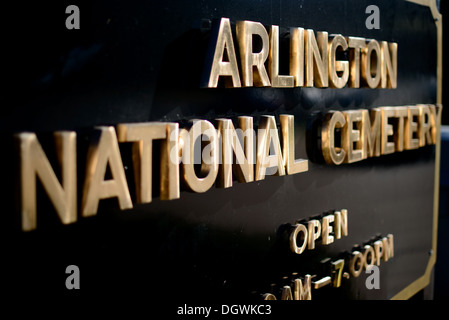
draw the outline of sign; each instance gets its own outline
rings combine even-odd
[[[237,7],[211,1],[210,7],[194,3],[163,6],[155,3],[102,8],[93,4],[71,4],[68,29],[63,22],[44,38],[41,53],[35,46],[19,84],[23,94],[15,97],[13,109],[0,122],[5,155],[2,159],[6,174],[3,201],[6,211],[2,232],[10,240],[5,253],[12,291],[33,293],[44,286],[54,292],[120,293],[144,291],[149,298],[174,297],[180,302],[179,314],[211,313],[211,309],[186,305],[187,300],[204,301],[232,298],[244,301],[331,299],[408,299],[428,285],[436,257],[436,242],[441,112],[441,18],[433,1],[380,1],[369,8],[350,0],[338,5],[332,1],[284,2],[272,6],[263,2],[257,10],[244,3]],[[56,7],[41,14],[51,17],[59,14]],[[50,31],[57,20],[46,19]],[[61,35],[62,43],[55,42],[51,35]],[[182,287],[187,298],[172,290]]]

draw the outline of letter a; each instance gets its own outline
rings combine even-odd
[[[80,29],[80,11],[77,5],[68,5],[65,12],[70,15],[66,18],[66,28],[70,30],[73,29]]]
[[[366,14],[370,14],[367,18],[365,24],[367,29],[380,29],[380,12],[378,6],[374,5],[368,5],[365,11]]]
[[[78,266],[74,265],[69,265],[66,269],[66,274],[72,273],[67,277],[65,284],[67,289],[71,290],[74,289],[80,289],[80,272]]]
[[[370,273],[371,275],[367,277],[365,282],[366,288],[370,290],[375,289],[380,289],[380,282],[379,284],[380,278],[379,273],[380,273],[379,269],[377,266],[371,265],[373,266],[369,266],[366,270],[365,273]]]

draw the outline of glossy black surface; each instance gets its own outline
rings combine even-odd
[[[23,20],[8,45],[14,56],[7,95],[10,99],[0,118],[4,170],[2,202],[4,206],[1,232],[5,236],[3,265],[7,288],[18,293],[46,290],[64,294],[79,294],[65,289],[65,267],[73,263],[81,267],[81,293],[136,294],[157,298],[170,296],[178,302],[238,297],[244,301],[278,288],[284,276],[322,273],[321,260],[329,256],[334,260],[357,244],[361,245],[377,235],[395,234],[395,257],[381,264],[381,290],[366,290],[364,274],[356,279],[344,280],[341,288],[324,288],[313,292],[313,298],[352,299],[388,299],[424,273],[431,249],[434,179],[434,147],[430,146],[348,165],[330,166],[323,164],[311,150],[319,141],[308,140],[314,123],[328,110],[344,110],[436,102],[436,31],[430,9],[402,1],[187,1],[101,1],[77,2],[81,11],[81,30],[65,30],[65,1],[57,4],[30,4]],[[284,113],[295,115],[296,157],[309,158],[309,172],[283,177],[267,177],[264,181],[235,185],[228,189],[213,188],[203,195],[182,191],[180,200],[161,201],[156,197],[150,205],[135,205],[134,210],[120,211],[115,199],[101,201],[98,215],[92,218],[80,218],[74,225],[62,226],[43,190],[39,190],[37,231],[26,233],[19,231],[17,155],[14,151],[12,133],[35,130],[50,158],[54,146],[49,134],[55,130],[74,130],[78,132],[79,195],[82,187],[88,138],[93,126],[146,121],[174,121],[182,123],[193,118],[213,120],[220,117],[235,119],[241,115],[253,116],[256,124],[260,115],[278,115]],[[398,43],[398,86],[396,90],[368,89],[267,88],[201,89],[199,83],[210,32],[208,21],[228,16],[233,24],[239,20],[259,21],[266,26],[276,24],[285,32],[291,27],[301,27]],[[343,207],[349,210],[349,236],[298,256],[289,252],[283,231],[288,224]],[[368,4],[378,4],[381,15],[381,30],[367,30],[365,9]],[[134,198],[131,147],[123,143],[121,149],[131,193]],[[20,8],[10,9],[11,17],[20,13]],[[288,50],[283,50],[281,59],[288,59]]]

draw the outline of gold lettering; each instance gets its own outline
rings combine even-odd
[[[332,222],[334,222],[334,215],[329,215],[322,218],[322,241],[323,245],[328,245],[334,242],[334,238],[331,234],[333,231],[333,227],[329,224]]]
[[[206,120],[193,120],[193,124],[187,134],[182,136],[185,143],[182,149],[182,177],[188,188],[193,191],[199,193],[205,192],[211,188],[214,183],[218,173],[218,139],[217,132],[212,124]],[[194,163],[195,159],[195,143],[197,139],[208,140],[209,142],[207,146],[202,150],[200,149],[196,156],[201,156],[201,174],[205,177],[198,177],[195,172]]]
[[[305,33],[305,49],[306,71],[306,86],[309,87],[328,87],[328,70],[329,66],[328,59],[328,32],[317,32],[318,41],[315,37],[313,30],[307,29]]]
[[[281,292],[281,300],[293,300],[292,292],[290,286],[284,286]]]
[[[133,208],[126,179],[117,139],[116,133],[114,127],[98,127],[95,131],[95,136],[91,143],[88,151],[86,169],[86,175],[83,190],[82,208],[81,213],[83,217],[94,216],[97,212],[98,206],[101,199],[117,197],[119,204],[121,210]],[[109,166],[112,178],[108,180],[104,180],[106,172],[108,166]]]
[[[218,187],[228,188],[232,186],[232,175],[233,167],[239,182],[250,182],[254,180],[254,149],[253,122],[253,117],[239,117],[240,126],[242,134],[243,147],[239,140],[234,126],[231,120],[227,119],[217,119],[218,126],[218,130],[221,136],[222,142],[222,164],[219,169]],[[233,155],[235,155],[236,160],[234,165]]]
[[[418,122],[419,120],[419,108],[416,106],[409,106],[408,109],[408,115],[405,122],[405,149],[408,150],[413,149],[417,149],[419,146]],[[416,117],[416,121],[414,121],[415,119]],[[416,138],[415,136],[416,133]]]
[[[395,111],[396,123],[396,130],[394,131],[394,135],[395,151],[401,152],[404,148],[404,122],[408,115],[407,107],[395,107]]]
[[[289,175],[308,171],[308,160],[304,159],[295,159],[295,151],[294,128],[294,116],[290,115],[280,115],[281,128],[282,132],[283,150],[282,148],[284,164],[287,174]]]
[[[364,255],[358,251],[353,251],[350,259],[349,266],[349,270],[350,274],[354,277],[358,277],[361,273],[364,265]]]
[[[391,88],[395,89],[397,86],[397,43],[389,43],[385,41],[381,41],[381,88]]]
[[[256,172],[256,181],[263,180],[265,177],[267,168],[277,167],[275,175],[281,176],[285,174],[284,162],[280,144],[278,132],[274,116],[262,116],[260,120],[257,141],[257,149]],[[270,155],[270,147],[273,146],[272,151],[273,155]]]
[[[316,220],[310,220],[308,223],[308,236],[309,234],[308,241],[308,249],[311,249],[309,250],[315,249],[315,239],[316,241],[319,237],[321,233],[321,225],[320,221]]]
[[[380,86],[381,74],[381,55],[379,43],[375,40],[370,40],[367,46],[362,51],[362,66],[361,71],[364,84],[371,88],[376,88]],[[372,75],[374,71],[374,76]]]
[[[231,86],[231,82],[233,87],[241,87],[238,66],[235,51],[230,22],[229,18],[221,18],[221,20],[218,29],[217,38],[209,45],[213,51],[213,56],[210,51],[209,55],[213,59],[205,64],[209,67],[205,70],[205,74],[203,77],[203,87],[208,87],[213,88],[217,87],[219,78],[221,76],[226,76],[226,86]],[[226,55],[229,61],[224,60],[226,50]],[[228,81],[231,76],[232,82]]]
[[[150,203],[152,200],[152,160],[153,140],[166,139],[166,123],[159,123],[151,122],[149,123],[125,124],[119,124],[117,127],[117,133],[119,142],[133,142],[133,158],[136,186],[136,195],[137,203]]]
[[[349,48],[354,49],[349,51],[350,55],[350,70],[351,68],[349,83],[350,88],[360,88],[360,56],[361,50],[366,47],[365,39],[356,37],[348,37],[348,44]]]
[[[345,126],[346,122],[344,115],[338,111],[331,111],[326,114],[324,122],[322,129],[322,151],[324,159],[328,164],[335,164],[339,165],[344,161],[346,153],[342,147],[335,147],[335,128],[342,128]]]
[[[345,208],[340,211],[335,211],[334,216],[334,225],[335,231],[334,231],[336,239],[340,239],[342,235],[343,236],[347,236],[348,234],[348,212]]]
[[[392,234],[390,234],[388,235],[382,239],[383,251],[382,258],[384,261],[388,261],[390,258],[394,257],[394,238]]]
[[[289,75],[288,76],[284,75],[279,75],[279,27],[274,25],[270,29],[270,50],[268,64],[269,73],[271,81],[271,87],[294,87],[294,77]]]
[[[296,224],[294,228],[292,233],[291,233],[289,238],[290,242],[290,247],[291,251],[297,254],[299,254],[303,253],[307,245],[308,241],[308,232],[306,227],[302,224]],[[301,239],[302,243],[300,247],[299,248],[297,242],[298,236],[300,233],[301,235],[300,239]]]
[[[419,105],[419,121],[418,125],[419,141],[419,146],[422,147],[428,144],[428,145],[432,144],[431,129],[431,112],[429,106],[425,105]]]
[[[294,282],[294,300],[310,300],[312,299],[311,290],[311,275],[307,274],[304,278],[304,284],[301,279],[295,279]]]
[[[374,248],[376,260],[376,265],[379,266],[380,266],[380,260],[383,255],[384,255],[383,252],[384,251],[383,242],[380,240],[376,241],[375,241],[373,245],[374,245]]]
[[[389,154],[394,153],[395,149],[395,144],[393,141],[389,141],[388,137],[393,136],[394,132],[393,129],[393,125],[389,123],[389,118],[394,118],[396,113],[394,108],[390,107],[383,107],[382,109],[381,107],[382,127],[382,134],[381,141],[382,139],[381,152],[383,154]]]
[[[300,87],[304,86],[304,54],[305,56],[304,49],[304,28],[291,28],[290,31],[291,36],[290,45],[290,73],[294,78],[296,87]]]
[[[351,110],[343,112],[346,120],[346,124],[343,128],[342,133],[342,147],[346,152],[345,163],[350,163],[362,160],[364,157],[364,148],[363,144],[365,139],[360,136],[364,134],[364,121],[363,112],[360,110]],[[354,122],[356,125],[356,129],[354,129]]]
[[[332,40],[329,40],[329,69],[330,87],[335,88],[343,88],[348,81],[349,75],[349,61],[337,61],[336,58],[337,48],[340,47],[344,51],[348,49],[348,45],[344,37],[340,35],[336,35]],[[342,73],[340,77],[338,73]]]
[[[238,21],[236,27],[236,32],[238,41],[241,60],[243,82],[243,86],[248,87],[255,85],[256,86],[270,86],[270,80],[266,70],[264,64],[268,57],[270,48],[268,34],[264,26],[260,22],[244,21]],[[253,53],[253,35],[256,35],[260,37],[262,41],[262,50],[258,53]],[[257,72],[253,73],[254,67]]]
[[[77,206],[76,155],[76,132],[60,131],[54,133],[57,154],[61,170],[61,175],[62,185],[58,180],[47,157],[44,152],[34,133],[22,133],[17,135],[20,151],[20,175],[22,231],[28,231],[36,229],[37,222],[36,185],[36,177],[40,177],[39,178],[57,213],[62,223],[67,224],[75,222],[77,218],[76,212]]]
[[[364,152],[364,158],[369,157],[380,156],[381,150],[381,109],[377,108],[374,108],[370,110],[363,110],[363,119],[364,117],[363,126],[364,130],[363,131],[362,136]]]

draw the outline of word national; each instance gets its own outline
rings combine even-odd
[[[215,183],[217,187],[227,188],[232,186],[234,174],[237,181],[245,183],[262,180],[268,175],[289,175],[308,171],[308,159],[295,159],[294,120],[293,115],[280,115],[281,133],[280,137],[274,116],[260,116],[257,134],[253,127],[253,118],[244,116],[238,118],[240,128],[236,129],[230,119],[216,119],[217,128],[208,120],[192,120],[189,128],[179,129],[179,123],[159,122],[118,124],[116,128],[111,126],[102,126],[95,128],[86,157],[85,176],[81,200],[81,217],[96,216],[100,200],[108,198],[117,198],[120,209],[131,209],[133,205],[118,143],[133,143],[132,153],[137,203],[148,203],[152,202],[153,166],[153,146],[160,146],[160,200],[180,199],[180,182],[193,192],[203,193],[210,189]],[[60,182],[35,133],[24,132],[17,135],[20,155],[20,178],[22,230],[27,231],[36,229],[37,217],[36,183],[38,178],[49,197],[62,223],[67,224],[77,221],[77,133],[72,131],[56,131],[54,135],[57,157],[60,164]],[[195,164],[200,165],[201,170],[196,169]]]

